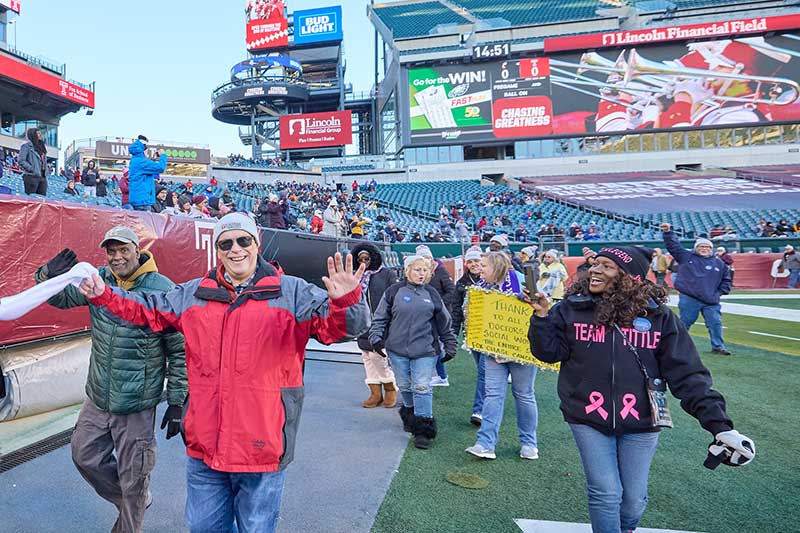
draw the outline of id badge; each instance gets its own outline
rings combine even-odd
[[[654,427],[659,427],[672,428],[673,424],[667,401],[666,388],[665,382],[659,378],[652,378],[647,381],[647,390],[649,398],[651,411],[652,423]]]

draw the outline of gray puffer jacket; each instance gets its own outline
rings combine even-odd
[[[384,346],[390,352],[409,358],[434,357],[439,351],[439,338],[443,342],[446,354],[454,356],[457,350],[457,340],[451,328],[451,317],[437,291],[428,285],[415,285],[405,280],[393,285],[386,290],[375,312],[369,334],[370,343],[374,346]]]

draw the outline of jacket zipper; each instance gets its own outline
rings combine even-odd
[[[616,327],[612,332],[612,339],[611,362],[612,369],[611,392],[612,418],[612,428],[615,432],[616,428],[616,416],[615,393],[615,362],[616,340]]]
[[[223,400],[222,395],[222,381],[223,359],[226,325],[229,314],[229,309],[226,309],[223,318],[221,335],[220,336],[219,362],[218,379],[218,383],[217,387],[220,392],[218,396],[218,409],[217,432],[218,438],[214,462],[214,466],[219,466],[219,462],[217,458],[220,455],[221,441],[218,436],[221,434],[222,412],[222,404]]]

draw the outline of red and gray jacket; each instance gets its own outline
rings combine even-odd
[[[149,326],[154,332],[173,327],[184,334],[190,398],[183,421],[188,455],[201,460],[212,469],[227,472],[275,472],[291,463],[303,400],[303,364],[306,344],[311,336],[325,344],[356,337],[369,326],[369,313],[359,287],[335,300],[329,300],[325,291],[296,277],[281,274],[268,264],[260,262],[253,280],[239,295],[224,278],[222,265],[204,277],[186,282],[165,293],[133,293],[107,286],[104,293],[91,301],[130,322]]]
[[[558,383],[558,393],[564,418],[568,423],[588,425],[606,434],[617,434],[653,431],[648,395],[643,374],[626,342],[635,347],[650,377],[664,379],[673,395],[680,399],[682,408],[698,420],[703,428],[713,434],[732,429],[733,425],[726,413],[725,402],[721,394],[712,388],[712,380],[683,324],[668,307],[652,302],[646,316],[636,318],[630,327],[619,327],[625,338],[613,327],[601,324],[595,319],[595,299],[588,295],[573,295],[552,307],[546,319],[532,315],[528,337],[532,352],[538,359],[550,363],[561,362]]]

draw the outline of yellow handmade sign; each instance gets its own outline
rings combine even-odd
[[[531,317],[533,310],[529,305],[519,300],[515,296],[476,287],[469,287],[467,295],[466,322],[465,332],[467,348],[494,356],[557,371],[561,365],[542,362],[531,354],[530,344],[527,336]]]

